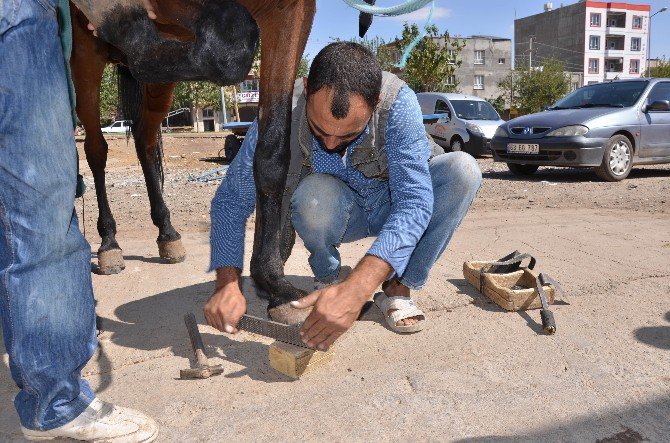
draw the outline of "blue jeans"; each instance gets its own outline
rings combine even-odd
[[[65,72],[65,63],[58,34],[58,24],[55,7],[58,0],[0,0],[0,308],[5,346],[9,356],[11,374],[20,390],[14,401],[22,426],[36,430],[49,430],[67,423],[79,415],[95,397],[86,380],[82,380],[80,372],[96,348],[94,300],[90,272],[90,246],[80,232],[74,206],[77,160]],[[0,405],[0,410],[7,411],[7,405]]]
[[[292,223],[310,253],[309,263],[316,278],[323,282],[330,282],[338,275],[341,264],[337,247],[342,243],[347,243],[379,234],[391,210],[388,185],[371,198],[378,199],[377,203],[367,200],[367,204],[346,184],[333,176],[325,174],[312,174],[302,180],[292,197]],[[471,205],[481,184],[481,172],[474,158],[464,152],[452,152],[434,157],[429,163],[434,195],[434,206],[431,220],[413,252],[402,276],[397,276],[402,284],[413,290],[421,289],[426,283],[430,270],[443,252]]]

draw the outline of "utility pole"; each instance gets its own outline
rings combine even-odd
[[[533,46],[533,41],[534,37],[530,37],[530,47],[529,52],[530,50],[529,61],[529,70],[532,74],[532,64]]]
[[[664,12],[668,10],[668,7],[662,7],[660,10],[650,16],[648,22],[648,26],[647,33],[648,31],[647,50],[647,78],[650,78],[651,52],[650,53],[651,35],[651,19],[656,15],[660,13]]]
[[[221,87],[221,101],[222,105],[223,123],[224,125],[227,124],[227,111],[225,101],[225,92],[224,87]]]

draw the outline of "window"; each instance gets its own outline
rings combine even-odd
[[[449,49],[448,48],[447,53],[448,64],[455,64],[456,62],[456,57],[455,50]]]
[[[598,74],[599,72],[599,59],[589,59],[588,73],[591,74]]]
[[[601,25],[601,14],[599,13],[591,13],[590,16],[590,23],[591,27],[600,27]]]
[[[498,64],[503,65],[505,64],[505,58],[499,58],[498,63]]]
[[[484,64],[485,62],[485,51],[483,50],[475,50],[475,53],[474,64]]]
[[[649,95],[647,101],[650,105],[656,101],[670,101],[670,82],[661,82],[654,86]]]
[[[638,59],[633,59],[631,60],[630,61],[630,68],[629,73],[634,74],[638,74],[640,71],[640,60]]]
[[[483,90],[484,88],[484,76],[482,75],[475,75],[474,78],[474,84],[473,88],[476,90]]]
[[[123,126],[123,123],[121,122],[116,122],[110,127],[114,128],[121,127]]]
[[[447,114],[450,120],[451,118],[451,113],[450,109],[448,105],[445,101],[438,99],[436,103],[435,110],[434,114]]]
[[[616,42],[614,40],[610,40],[608,43],[608,49],[616,49]]]
[[[450,75],[447,79],[447,85],[453,86],[451,85],[456,85],[456,76],[454,75]]]
[[[632,39],[631,37],[631,51],[640,51],[641,49],[641,38],[637,37],[633,37]]]
[[[633,16],[633,21],[632,28],[635,29],[642,29],[642,16]]]
[[[599,50],[600,48],[600,36],[595,36],[591,35],[589,39],[589,49],[592,50]]]
[[[203,118],[209,118],[214,117],[214,110],[210,108],[211,109],[203,109]]]

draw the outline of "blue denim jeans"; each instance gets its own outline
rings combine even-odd
[[[352,189],[339,179],[327,174],[312,174],[302,180],[292,197],[292,221],[297,233],[303,241],[310,254],[309,263],[316,278],[323,282],[330,282],[338,275],[340,267],[340,255],[337,248],[342,244],[378,235],[391,211],[390,190],[383,187],[372,198],[376,203],[368,198],[365,203]],[[481,172],[474,158],[462,151],[439,155],[430,160],[429,167],[434,195],[433,214],[425,232],[417,244],[402,276],[397,276],[402,284],[413,290],[421,289],[426,283],[430,270],[443,252],[471,205],[481,184]]]
[[[77,161],[64,63],[55,8],[57,0],[0,0],[0,308],[5,346],[9,356],[11,374],[20,390],[14,401],[22,425],[28,429],[49,430],[67,423],[80,414],[95,397],[91,389],[79,373],[96,349],[94,300],[90,272],[90,246],[80,232],[74,207]],[[9,405],[0,405],[0,410],[6,411]]]

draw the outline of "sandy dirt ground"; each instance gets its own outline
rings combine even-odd
[[[374,307],[336,343],[334,361],[295,382],[273,370],[267,362],[268,339],[244,332],[230,337],[205,325],[201,307],[213,291],[212,274],[206,273],[209,257],[209,204],[218,184],[189,182],[188,178],[220,166],[211,160],[223,147],[223,139],[204,137],[165,137],[165,194],[175,227],[181,232],[189,256],[183,264],[167,265],[159,260],[143,179],[133,148],[121,137],[110,140],[108,189],[127,268],[116,276],[92,275],[103,330],[99,349],[83,372],[102,399],[142,410],[153,416],[161,426],[160,442],[237,441],[575,441],[606,442],[669,441],[670,432],[670,165],[638,168],[622,183],[600,183],[590,170],[544,168],[527,180],[516,179],[502,165],[481,158],[484,183],[473,207],[433,271],[428,286],[415,297],[428,316],[428,327],[418,334],[399,336],[385,327],[380,312]],[[496,259],[517,248],[538,258],[538,269],[560,281],[569,297],[553,306],[558,329],[555,336],[541,335],[539,311],[507,313],[483,297],[462,278],[462,263],[469,259]],[[209,356],[225,367],[224,375],[201,381],[180,381],[177,376],[193,357],[181,316],[195,311]],[[0,441],[21,441],[18,422],[10,403],[16,392],[7,367],[8,358],[0,343]],[[101,241],[95,230],[97,212],[91,174],[84,161],[81,168],[89,187],[84,203],[78,199],[76,205],[94,252]],[[298,243],[285,271],[296,285],[307,288],[312,282],[304,247]],[[354,266],[372,241],[363,241],[341,246],[344,264]],[[251,314],[265,315],[265,303],[257,298],[248,278],[244,286]],[[250,254],[254,219],[248,225],[246,255]]]

